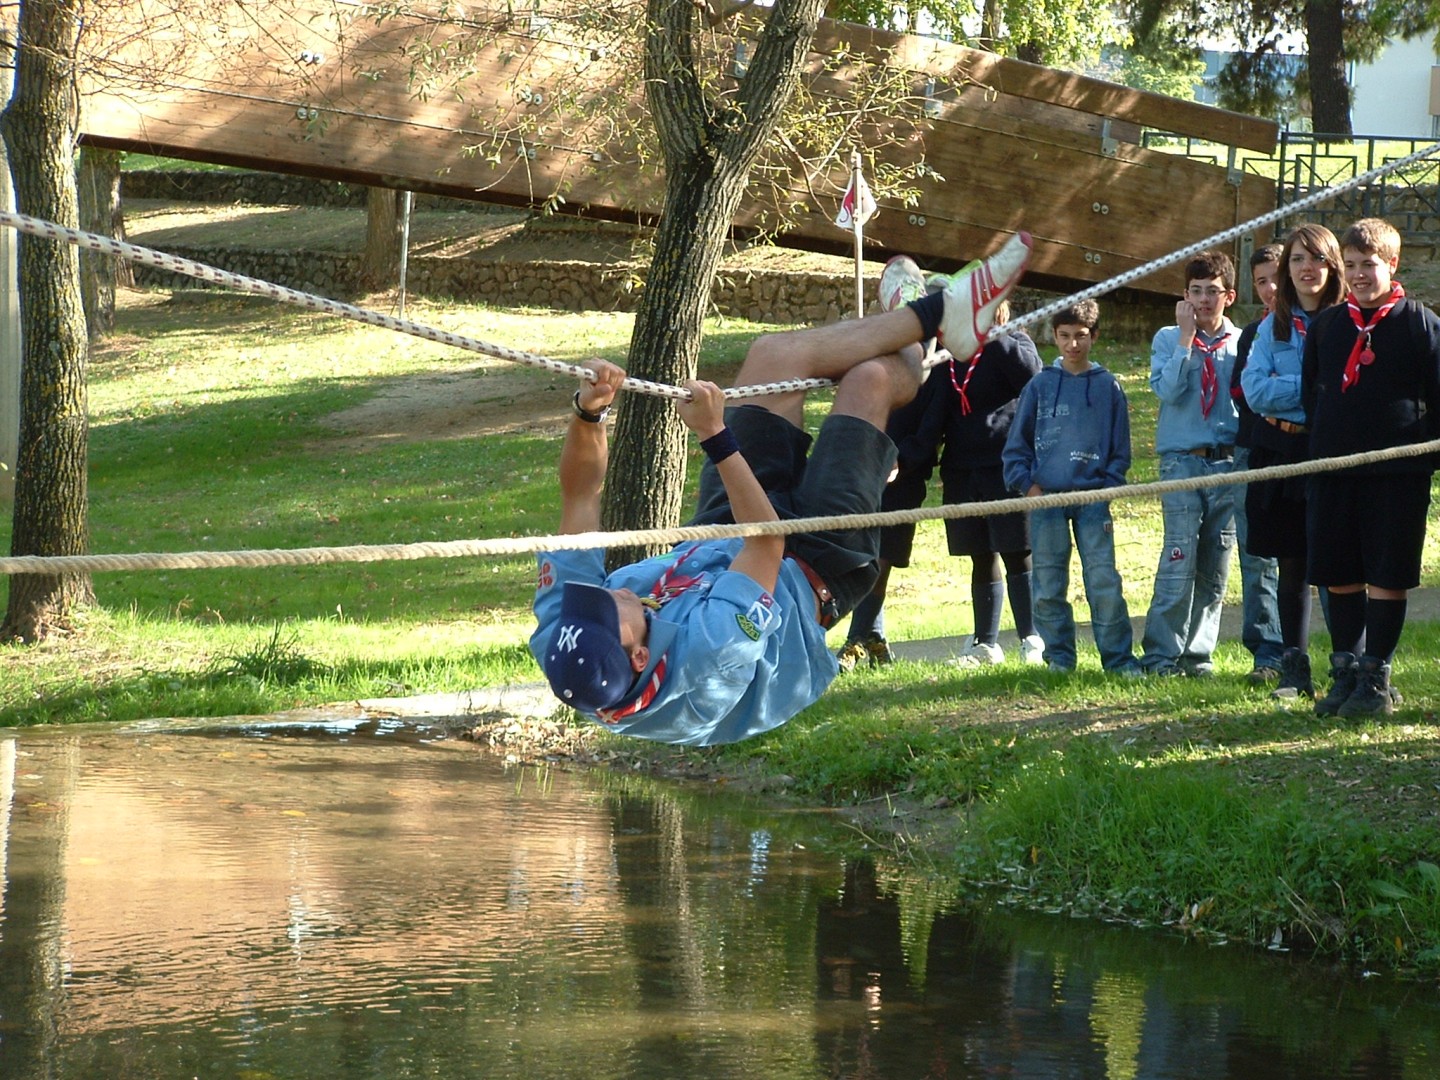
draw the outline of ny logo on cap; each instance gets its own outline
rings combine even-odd
[[[572,624],[561,626],[556,644],[557,648],[569,652],[574,652],[578,647],[578,639],[582,631],[582,627]]]

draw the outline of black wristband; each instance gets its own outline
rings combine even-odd
[[[717,465],[729,457],[740,451],[738,443],[730,429],[726,426],[714,435],[700,442],[700,446],[711,462]]]
[[[601,423],[607,419],[611,407],[607,406],[597,413],[591,412],[583,407],[580,403],[580,390],[577,389],[572,400],[572,405],[575,415],[583,421],[591,423]]]

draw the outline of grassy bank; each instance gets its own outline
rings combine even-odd
[[[912,569],[896,576],[886,622],[908,659],[882,670],[853,673],[780,733],[719,751],[683,753],[591,735],[591,742],[636,764],[717,776],[758,776],[798,797],[854,807],[862,828],[968,880],[994,883],[1011,899],[1045,908],[1183,927],[1189,933],[1334,952],[1372,964],[1440,971],[1440,765],[1432,703],[1440,699],[1440,630],[1422,617],[1408,627],[1395,675],[1408,700],[1394,718],[1362,724],[1316,721],[1305,708],[1280,708],[1242,682],[1249,658],[1233,640],[1222,647],[1214,680],[1112,681],[1082,640],[1081,670],[1070,679],[1014,665],[968,672],[943,664],[945,649],[920,646],[970,633],[968,563],[947,556],[940,523],[923,525]],[[553,470],[571,387],[555,377],[395,335],[222,294],[127,294],[117,338],[97,350],[91,366],[91,548],[98,552],[217,550],[460,539],[549,533],[558,515]],[[0,652],[0,725],[269,712],[308,704],[529,682],[539,677],[526,651],[531,559],[434,560],[295,568],[97,575],[98,602],[69,637]],[[419,304],[414,319],[568,360],[624,357],[630,319]],[[1116,504],[1117,548],[1132,614],[1144,614],[1160,540],[1160,516],[1153,502]],[[1154,479],[1153,412],[1144,344],[1105,343],[1101,360],[1119,375],[1131,402],[1138,480]],[[703,373],[723,381],[760,327],[729,319],[708,325]],[[1424,563],[1430,585],[1440,564],[1433,538]]]

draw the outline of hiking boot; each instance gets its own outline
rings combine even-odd
[[[1039,665],[1045,662],[1044,655],[1045,645],[1043,640],[1038,634],[1032,634],[1021,639],[1019,649],[1020,658],[1023,663],[1029,665]]]
[[[884,637],[877,634],[867,637],[863,643],[871,666],[884,666],[892,663],[895,658],[893,653]]]
[[[1258,664],[1244,677],[1251,686],[1262,687],[1276,684],[1282,679],[1282,673],[1279,668],[1266,664]]]
[[[1282,654],[1280,679],[1275,689],[1271,691],[1271,698],[1277,700],[1289,700],[1303,697],[1313,699],[1314,691],[1309,655],[1298,648],[1289,648]]]
[[[1387,715],[1393,712],[1394,704],[1389,683],[1391,670],[1390,665],[1377,657],[1367,655],[1360,657],[1355,666],[1355,689],[1338,709],[1338,715],[1344,717],[1366,716],[1379,714]]]
[[[1000,250],[976,267],[953,275],[945,291],[944,313],[940,325],[940,344],[958,360],[967,361],[979,351],[986,335],[994,323],[997,309],[1020,279],[1028,262],[1033,241],[1028,233],[1020,230]]]
[[[927,291],[926,279],[917,264],[907,255],[896,255],[887,262],[881,272],[878,287],[878,302],[882,311],[889,312],[925,295]]]
[[[849,673],[862,663],[869,664],[869,654],[865,644],[859,641],[847,641],[836,653],[836,660],[841,673]]]
[[[1330,656],[1330,678],[1332,682],[1331,688],[1327,695],[1316,702],[1314,711],[1316,716],[1335,716],[1354,691],[1356,686],[1355,655],[1348,652],[1332,652]]]
[[[894,656],[885,638],[873,632],[859,640],[846,642],[836,653],[836,659],[842,673],[847,673],[859,666],[883,666],[893,662]]]
[[[998,664],[1004,662],[1004,651],[998,644],[982,642],[973,636],[968,646],[952,660],[953,665],[961,667],[977,667]]]

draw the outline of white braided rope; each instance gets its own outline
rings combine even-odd
[[[589,368],[483,341],[217,268],[166,253],[16,213],[0,212],[0,226],[231,288],[307,309],[350,319],[443,344],[593,382],[595,373]],[[985,340],[991,341],[1012,329],[1039,323],[1076,302],[1094,298],[1268,224],[1424,159],[1440,149],[1440,141],[1405,156],[1222,231],[1011,320],[1008,324],[990,327]],[[831,379],[797,379],[724,390],[726,398],[770,396],[831,386]],[[689,392],[680,387],[627,376],[622,386],[627,390],[678,400],[689,400]],[[945,358],[937,354],[930,358],[927,367]]]
[[[1344,456],[1244,471],[1094,490],[1057,493],[1002,501],[976,502],[906,510],[764,522],[443,542],[243,551],[0,557],[0,574],[49,574],[152,570],[247,568],[467,557],[513,556],[546,551],[678,544],[686,541],[910,524],[922,521],[1024,512],[1036,509],[1155,497],[1169,493],[1248,484],[1255,481],[1275,480],[1440,452],[1440,440]]]
[[[588,381],[594,381],[593,369],[454,333],[214,267],[185,258],[16,213],[0,212],[0,226],[49,240],[68,243],[79,248],[199,279],[239,291],[254,294],[312,311],[316,311],[395,331],[452,347],[534,367]],[[726,389],[725,397],[767,396],[834,385],[827,379],[806,379],[779,382],[763,386]],[[680,387],[627,376],[622,386],[631,391],[679,400],[689,400],[690,392]]]

